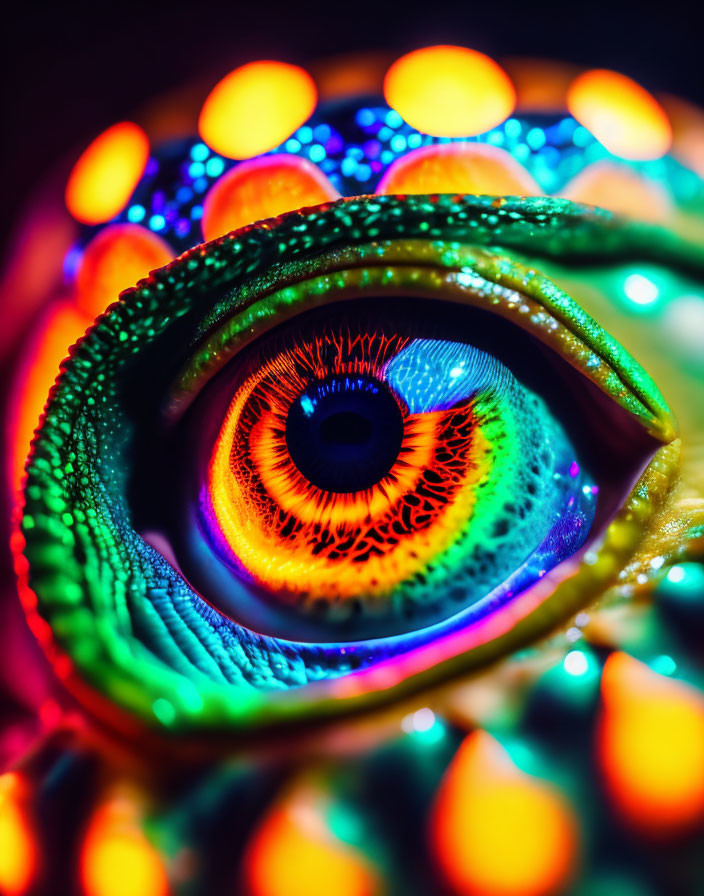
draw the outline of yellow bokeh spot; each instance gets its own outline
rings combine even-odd
[[[88,224],[96,224],[108,221],[124,208],[144,172],[149,156],[149,141],[144,131],[137,125],[131,122],[121,122],[107,129],[90,144],[74,165],[67,184],[65,198],[68,209],[78,221]]]
[[[480,144],[447,144],[419,148],[398,159],[389,169],[376,190],[385,194],[436,194],[541,195],[541,190],[530,174],[507,152],[496,147]]]
[[[661,158],[669,149],[672,139],[672,129],[666,113],[652,95],[634,81],[626,76],[612,71],[599,69],[588,71],[578,76],[568,88],[567,105],[572,115],[600,141],[610,152],[625,159],[644,160]]]
[[[300,812],[300,808],[283,805],[274,809],[266,816],[250,843],[245,857],[244,872],[248,896],[374,896],[380,892],[379,880],[368,862],[351,847],[334,838],[324,827],[322,819],[311,816],[315,809]]]
[[[610,656],[604,666],[601,685],[603,710],[599,731],[599,756],[607,788],[616,806],[624,817],[634,828],[657,835],[674,834],[704,818],[704,697],[689,686],[661,675],[624,653],[618,652]]]
[[[113,225],[99,232],[85,249],[76,278],[76,302],[79,308],[93,319],[119,298],[120,292],[135,285],[139,279],[146,277],[150,271],[163,266],[173,259],[175,254],[165,241],[141,225],[126,223]]]
[[[148,840],[141,829],[138,809],[129,794],[118,794],[99,807],[93,815],[83,843],[81,854],[81,877],[84,896],[167,896],[169,889],[168,879],[160,856]]]
[[[440,137],[467,137],[482,133],[501,123],[512,113],[515,103],[515,90],[507,74],[490,58],[476,51],[457,46],[435,46],[414,51],[398,59],[389,69],[384,80],[384,95],[389,105],[398,112],[407,123],[421,132]]]
[[[468,736],[458,750],[440,786],[432,812],[431,837],[433,852],[443,874],[454,892],[463,896],[547,896],[562,891],[574,871],[577,843],[576,823],[572,811],[558,792],[545,782],[524,774],[515,767],[501,746],[485,732],[477,731]]]
[[[221,178],[210,191],[205,201],[202,222],[203,233],[206,240],[213,239],[245,225],[303,207],[315,205],[338,198],[339,194],[326,177],[312,162],[295,156],[279,154],[241,163]]]
[[[0,776],[0,891],[7,896],[19,896],[27,891],[33,879],[37,860],[35,843],[26,813],[23,806],[23,782],[19,775],[11,771]]]
[[[293,133],[314,111],[317,99],[316,87],[310,75],[300,67],[274,61],[258,61],[239,67],[222,79],[213,89],[205,101],[200,115],[198,127],[202,139],[214,150],[224,156],[235,159],[247,159],[275,148]]]

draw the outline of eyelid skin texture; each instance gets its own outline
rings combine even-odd
[[[453,669],[481,665],[547,631],[608,583],[642,538],[644,525],[661,504],[673,482],[678,447],[670,414],[652,382],[636,363],[563,293],[553,294],[551,312],[568,326],[589,328],[600,353],[617,367],[646,412],[650,428],[664,441],[625,504],[605,531],[592,563],[577,570],[573,564],[514,600],[508,614],[490,615],[465,630],[449,631],[440,643],[418,643],[403,655],[384,659],[383,638],[374,662],[368,663],[366,652],[345,654],[323,646],[291,645],[236,628],[192,592],[166,561],[131,528],[123,458],[130,456],[131,427],[119,400],[119,388],[130,362],[181,320],[197,332],[203,318],[244,279],[266,273],[281,258],[305,258],[341,245],[395,238],[479,244],[582,257],[648,253],[697,264],[701,259],[655,229],[619,222],[606,213],[585,210],[560,200],[435,197],[407,198],[381,197],[370,200],[350,200],[288,215],[193,249],[122,296],[74,349],[50,401],[28,465],[21,533],[26,546],[18,562],[25,606],[49,652],[70,657],[64,666],[69,684],[79,690],[88,682],[86,698],[100,712],[94,689],[149,724],[184,730],[241,728],[305,714],[337,712],[443,677]],[[485,268],[499,276],[507,262],[488,254]],[[145,626],[153,629],[149,646],[139,637]],[[530,291],[530,279],[512,281],[508,281]],[[281,693],[275,685],[305,686]],[[333,666],[340,678],[327,678]]]
[[[451,241],[417,242],[410,238],[402,242],[378,242],[338,252],[318,263],[324,274],[314,278],[308,265],[305,280],[295,285],[302,275],[295,266],[277,272],[277,283],[290,280],[293,287],[278,290],[257,303],[257,285],[232,298],[244,308],[203,341],[177,381],[171,400],[170,413],[178,413],[191,397],[191,389],[216,372],[221,364],[262,328],[268,317],[281,320],[284,312],[295,313],[325,300],[329,293],[334,298],[382,289],[395,289],[406,295],[425,290],[489,309],[516,321],[542,340],[559,348],[581,370],[629,411],[640,417],[654,436],[668,441],[676,431],[674,421],[652,380],[602,328],[561,290],[534,269],[481,249],[462,247]],[[584,356],[587,346],[594,352]],[[575,345],[567,346],[572,335]]]

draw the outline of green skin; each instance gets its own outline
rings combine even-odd
[[[31,777],[52,784],[42,795],[44,812],[75,832],[84,830],[80,796],[88,786],[92,802],[126,781],[136,789],[141,828],[162,857],[175,896],[242,892],[238,872],[252,831],[286,778],[314,794],[315,810],[335,837],[360,853],[376,870],[387,896],[424,896],[437,890],[437,871],[425,843],[426,822],[441,778],[469,726],[452,708],[453,682],[466,686],[468,670],[485,670],[484,686],[496,676],[502,699],[480,719],[521,769],[556,784],[578,813],[582,827],[582,872],[572,896],[658,892],[638,883],[679,878],[688,893],[704,889],[700,836],[675,849],[639,849],[638,867],[628,879],[612,871],[633,860],[617,851],[632,835],[614,827],[608,803],[594,783],[591,728],[598,713],[601,652],[580,642],[587,672],[576,679],[561,665],[578,610],[621,606],[636,593],[656,597],[639,625],[619,635],[619,647],[652,664],[674,656],[686,680],[704,688],[702,669],[687,656],[657,604],[696,605],[696,577],[704,551],[704,514],[702,506],[704,459],[689,451],[680,463],[675,419],[654,383],[616,338],[663,370],[665,390],[685,438],[701,431],[700,370],[686,369],[649,321],[611,303],[611,292],[627,271],[652,270],[668,280],[673,297],[704,283],[704,247],[687,244],[669,232],[556,198],[360,197],[282,216],[268,227],[253,226],[187,253],[122,296],[75,347],[51,398],[28,464],[20,531],[25,544],[18,565],[26,609],[70,691],[109,727],[110,734],[61,733],[27,764]],[[487,286],[471,291],[471,303],[489,306],[494,282],[516,290],[546,316],[533,335],[569,356],[572,363],[662,446],[597,547],[530,613],[502,635],[386,687],[341,697],[325,678],[323,653],[314,655],[323,680],[316,681],[301,658],[270,640],[236,645],[192,607],[191,593],[166,561],[138,536],[131,524],[126,475],[138,435],[123,400],[122,386],[146,354],[159,359],[161,345],[180,346],[164,359],[164,420],[177,418],[205,382],[249,339],[304,309],[346,292],[352,297],[386,282],[391,291],[407,292],[415,270],[424,279],[417,292],[434,295],[449,272],[469,273]],[[59,892],[66,861],[75,866],[76,839],[58,858],[47,850],[44,892]],[[411,713],[428,705],[437,713],[431,728],[399,735]],[[552,715],[535,729],[528,710],[536,696],[546,696]],[[683,564],[688,576],[682,587],[663,579],[671,562]],[[664,559],[658,570],[638,563],[656,554]],[[496,312],[520,324],[512,308],[495,305]]]
[[[696,271],[704,269],[704,251],[651,226],[625,222],[608,213],[558,199],[439,196],[356,198],[281,216],[272,227],[251,226],[187,253],[127,293],[101,317],[73,352],[49,404],[28,465],[21,526],[29,568],[28,585],[37,597],[37,611],[52,629],[49,650],[67,654],[75,667],[68,683],[92,701],[99,712],[106,708],[90,694],[99,691],[117,706],[153,726],[179,731],[247,729],[274,721],[346,710],[394,696],[393,689],[342,701],[320,683],[337,660],[311,648],[303,659],[275,641],[244,632],[238,645],[213,613],[197,613],[183,580],[132,530],[125,482],[134,432],[120,398],[120,386],[137,356],[157,345],[178,325],[185,345],[194,345],[204,337],[204,319],[210,334],[225,320],[237,321],[253,301],[248,283],[309,277],[321,252],[341,268],[350,251],[367,260],[388,242],[393,260],[393,240],[439,247],[435,266],[472,270],[487,280],[517,288],[541,306],[604,363],[613,381],[600,384],[667,445],[675,437],[673,418],[654,384],[629,354],[560,288],[502,257],[507,249],[574,263],[645,258]],[[632,554],[636,540],[631,537],[625,549],[596,568],[600,574],[583,586],[562,591],[505,636],[398,683],[399,692],[490,661],[547,632],[614,579],[614,565]],[[193,355],[196,372],[213,357],[207,348]],[[295,694],[268,694],[272,687],[297,686]],[[293,289],[286,300],[297,310],[300,293]],[[274,300],[262,299],[262,309],[273,317]],[[480,246],[500,246],[500,254],[479,252]],[[665,491],[647,504],[649,511],[664,500]],[[462,245],[477,247],[472,257],[465,255]],[[108,716],[119,724],[121,714],[108,709]],[[673,463],[668,453],[669,483]]]

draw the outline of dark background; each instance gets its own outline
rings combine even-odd
[[[701,24],[680,0],[662,0],[656,8],[616,2],[510,3],[493,0],[457,3],[429,0],[413,9],[409,2],[384,3],[379,0],[328,0],[309,7],[295,0],[285,3],[262,0],[232,0],[228,3],[169,2],[137,3],[132,0],[42,4],[23,0],[3,13],[3,129],[2,154],[3,214],[0,218],[0,245],[4,245],[21,206],[46,171],[78,151],[104,127],[134,114],[146,101],[212,70],[213,82],[237,64],[259,58],[277,58],[294,62],[363,49],[407,50],[437,42],[468,45],[498,58],[513,55],[544,56],[623,71],[654,91],[667,90],[704,104],[704,46]]]

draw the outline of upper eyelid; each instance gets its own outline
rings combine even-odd
[[[440,194],[434,195],[347,197],[309,209],[292,210],[276,218],[250,225],[189,250],[155,275],[187,267],[195,276],[188,286],[197,286],[202,275],[211,281],[201,285],[219,285],[207,267],[223,270],[222,288],[244,273],[253,276],[282,260],[311,256],[323,250],[373,240],[395,239],[454,240],[474,245],[495,246],[559,259],[645,258],[704,272],[704,245],[684,240],[663,227],[620,217],[606,210],[550,197],[502,197]],[[232,256],[219,258],[224,249]]]
[[[415,244],[409,240],[402,245],[387,244],[375,246],[376,264],[354,266],[360,259],[352,254],[350,267],[337,268],[338,257],[332,260],[333,269],[315,267],[304,280],[290,284],[286,279],[280,289],[265,293],[243,309],[238,309],[204,341],[198,344],[168,393],[164,414],[168,422],[176,421],[197,396],[201,388],[244,348],[284,320],[352,293],[351,298],[382,292],[391,286],[395,293],[429,299],[440,291],[438,300],[455,301],[481,308],[511,320],[557,351],[640,421],[658,440],[669,441],[675,433],[675,421],[652,381],[628,353],[566,294],[543,276],[507,258],[470,247],[450,249],[443,245]],[[415,249],[420,253],[416,264],[408,263]]]
[[[490,283],[499,283],[536,301],[537,305],[588,347],[621,381],[619,388],[629,395],[630,408],[658,438],[667,441],[675,435],[674,419],[649,377],[621,346],[567,295],[532,269],[484,252],[477,244],[488,244],[492,237],[500,237],[501,250],[512,244],[537,253],[556,254],[556,242],[575,245],[577,254],[586,254],[597,245],[620,255],[642,248],[643,230],[602,211],[549,200],[492,200],[488,197],[413,197],[402,200],[405,206],[412,202],[424,215],[415,228],[423,237],[421,258],[410,253],[405,258],[406,247],[413,245],[417,233],[404,223],[403,248],[393,251],[398,244],[381,239],[381,219],[393,218],[401,200],[389,196],[391,208],[381,209],[375,199],[364,203],[368,221],[361,220],[352,236],[358,243],[320,256],[325,275],[362,265],[369,257],[370,264],[425,264],[459,270],[467,263]],[[234,325],[252,307],[252,317],[258,318],[266,296],[279,287],[286,288],[314,277],[316,271],[301,268],[300,256],[313,255],[318,245],[309,241],[291,246],[287,234],[304,233],[309,226],[324,233],[318,243],[333,242],[341,218],[352,224],[351,214],[360,208],[360,201],[344,200],[334,204],[283,216],[275,222],[249,227],[211,243],[207,249],[208,254],[249,245],[257,238],[264,244],[278,237],[277,248],[285,260],[272,261],[263,274],[260,265],[248,264],[248,276],[238,283],[236,275],[219,287],[225,297],[210,307],[190,346],[189,360],[179,376],[167,408],[167,417],[177,416],[192,398],[191,382],[209,368],[211,376],[229,357],[228,320]],[[469,229],[472,235],[471,245],[463,246],[452,240]],[[201,259],[206,250],[201,248],[193,253]],[[592,371],[584,370],[592,379],[599,379]],[[443,221],[441,214],[445,208],[450,212]],[[434,212],[438,220],[434,226],[430,221]],[[384,237],[394,228],[386,227]],[[365,236],[376,241],[364,243]],[[659,242],[661,251],[668,244]],[[472,229],[467,221],[476,222]]]

